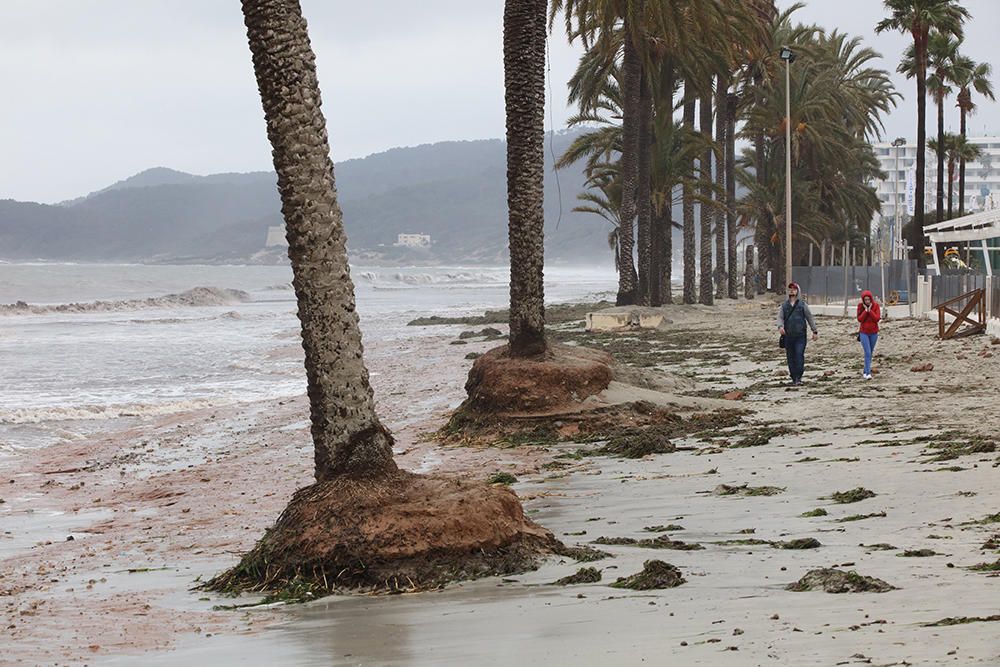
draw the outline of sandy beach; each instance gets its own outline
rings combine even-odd
[[[302,605],[223,609],[253,599],[224,599],[193,589],[198,582],[233,564],[277,517],[294,490],[311,481],[312,463],[305,397],[257,402],[158,417],[75,441],[23,452],[7,462],[0,478],[0,606],[4,664],[472,664],[634,664],[644,661],[699,665],[790,664],[991,665],[1000,663],[1000,577],[971,567],[1000,560],[1000,454],[992,443],[1000,417],[1000,348],[984,337],[938,342],[932,322],[886,321],[877,349],[874,381],[861,380],[861,353],[851,321],[820,317],[820,339],[808,345],[805,387],[784,387],[784,361],[773,330],[774,301],[667,308],[671,324],[662,331],[590,335],[576,322],[555,327],[554,338],[606,348],[628,363],[675,375],[679,405],[717,407],[726,392],[741,392],[726,405],[749,411],[740,426],[678,440],[679,451],[635,460],[579,455],[580,445],[569,443],[493,448],[442,446],[432,435],[463,398],[469,354],[495,346],[476,337],[454,346],[464,325],[437,326],[410,345],[388,340],[365,346],[380,413],[397,437],[396,457],[402,468],[482,478],[509,471],[530,516],[568,544],[588,544],[600,538],[646,538],[664,534],[703,549],[667,550],[627,545],[600,546],[613,557],[585,565],[558,557],[526,575],[451,585],[442,591],[394,596],[337,596]],[[898,589],[883,593],[834,594],[785,590],[811,569],[834,566],[884,580]],[[676,589],[640,592],[607,587],[654,557],[677,565],[687,582]],[[601,570],[601,582],[567,586],[549,585],[587,565]],[[876,495],[843,505],[829,496],[860,487]],[[815,538],[822,546],[809,549],[779,548],[796,538]],[[293,337],[279,354],[300,355]],[[948,617],[963,622],[929,626]]]

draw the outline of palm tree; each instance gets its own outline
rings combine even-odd
[[[951,84],[961,75],[959,71],[958,53],[959,41],[932,29],[929,34],[927,48],[927,57],[929,72],[927,79],[927,89],[933,98],[937,108],[937,139],[933,144],[941,149],[936,152],[937,161],[936,186],[937,222],[942,220],[944,205],[944,165],[945,161],[944,124],[944,102],[946,97],[952,93]],[[913,44],[907,49],[898,68],[899,72],[906,74],[907,78],[913,78],[917,73]]]
[[[717,77],[715,104],[716,109],[715,132],[716,150],[715,173],[715,192],[718,203],[714,211],[716,282],[715,299],[721,299],[728,295],[726,227],[727,204],[726,195],[726,159],[728,118],[729,80],[728,73],[720,73]]]
[[[486,485],[418,475],[398,470],[392,458],[392,437],[377,417],[364,359],[341,217],[313,53],[298,0],[242,0],[242,7],[277,178],[300,321],[310,407],[316,483],[297,491],[272,528],[236,566],[206,583],[206,588],[230,593],[241,590],[294,592],[302,598],[332,593],[341,588],[400,590],[443,583],[457,578],[509,573],[529,565],[532,554],[547,552],[558,545],[526,517],[515,495]],[[540,10],[540,23],[523,14],[525,24],[544,41],[544,0],[521,0]]]
[[[928,42],[929,33],[932,27],[942,34],[962,39],[962,25],[970,16],[969,12],[954,0],[884,0],[883,4],[890,15],[876,25],[876,33],[892,30],[911,35],[913,42],[916,68],[917,106],[917,147],[923,147],[926,143],[926,90]],[[913,252],[921,267],[925,264],[924,247],[924,197],[925,157],[922,149],[917,151],[915,194],[916,205],[911,228]]]
[[[389,475],[397,470],[392,458],[393,438],[377,417],[363,355],[361,337],[348,264],[342,214],[338,204],[312,49],[297,0],[243,0],[243,10],[278,181],[302,334],[317,483],[341,476],[376,477]]]
[[[960,162],[974,160],[981,156],[982,151],[980,147],[968,141],[965,137],[951,133],[945,133],[943,145],[934,139],[929,139],[927,143],[928,149],[936,152],[940,150],[945,153],[947,162],[948,189],[947,200],[947,219],[953,219],[953,193],[956,168]]]
[[[508,227],[511,269],[510,288],[510,328],[509,349],[511,356],[534,356],[545,352],[543,267],[544,263],[543,228],[544,128],[545,76],[546,0],[506,0],[504,15],[504,58],[507,147],[507,184],[509,219]]]
[[[712,85],[710,78],[700,96],[699,107],[699,128],[707,146],[699,159],[701,201],[699,206],[700,228],[700,266],[699,303],[706,305],[713,305],[712,237],[714,213],[712,167],[714,152],[711,144],[713,137]]]
[[[972,99],[972,90],[991,100],[995,99],[992,85],[990,79],[992,75],[992,69],[989,63],[976,63],[970,58],[961,55],[959,59],[958,74],[955,83],[959,89],[957,100],[960,111],[960,136],[964,139],[966,135],[966,128],[967,116],[973,114],[976,107]],[[964,215],[965,197],[965,169],[966,159],[962,158],[959,164],[959,185],[958,216]]]
[[[694,174],[694,155],[687,160],[684,169],[682,179],[682,218],[683,246],[682,250],[683,270],[683,303],[692,304],[696,302],[696,286],[695,275],[696,258],[694,208],[694,186],[692,182]],[[690,80],[685,80],[684,85],[683,114],[683,127],[685,132],[689,134],[694,133],[696,94]]]

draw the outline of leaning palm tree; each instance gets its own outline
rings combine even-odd
[[[242,7],[278,183],[301,326],[314,453],[316,483],[297,491],[275,524],[237,566],[210,581],[206,587],[222,591],[281,591],[301,599],[353,588],[400,590],[436,585],[452,579],[512,571],[531,565],[532,554],[553,547],[552,537],[526,518],[514,494],[454,479],[414,475],[398,469],[393,460],[393,438],[377,417],[364,360],[341,211],[338,202],[313,53],[298,0],[242,0]],[[544,43],[544,0],[542,4],[542,39]]]
[[[970,58],[963,56],[959,56],[958,76],[955,82],[959,89],[957,97],[958,106],[960,110],[960,136],[964,139],[966,135],[967,116],[974,113],[976,106],[972,99],[973,90],[987,99],[994,100],[994,93],[991,81],[992,71],[991,65],[985,62],[977,63]],[[963,157],[959,164],[959,179],[958,216],[964,215],[965,207],[965,171],[966,161]]]
[[[883,4],[890,15],[876,25],[876,33],[892,30],[911,35],[913,42],[916,71],[917,105],[917,147],[923,147],[926,142],[926,101],[927,53],[929,32],[933,28],[942,34],[960,39],[962,35],[962,25],[970,16],[969,12],[955,0],[884,0]],[[925,157],[922,149],[917,151],[916,164],[915,200],[916,204],[911,229],[911,242],[915,258],[922,267],[925,263],[924,248],[924,213]]]

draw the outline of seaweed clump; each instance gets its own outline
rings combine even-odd
[[[595,583],[600,581],[602,577],[600,570],[593,567],[585,567],[580,569],[575,573],[557,580],[552,584],[562,586],[587,583]]]
[[[869,498],[876,497],[876,493],[863,487],[857,487],[848,491],[836,492],[830,495],[830,499],[839,504],[848,504],[862,501]]]
[[[870,592],[882,593],[898,589],[882,580],[872,577],[861,575],[854,571],[845,572],[834,568],[821,568],[809,571],[798,581],[788,586],[787,590],[797,592],[819,590],[835,594],[845,593]]]
[[[642,571],[627,577],[623,577],[610,584],[611,587],[638,590],[649,590],[673,588],[686,582],[677,566],[658,560],[649,560],[644,563]]]

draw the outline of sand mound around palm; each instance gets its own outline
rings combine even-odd
[[[332,593],[353,591],[398,592],[435,588],[452,581],[533,570],[542,557],[562,547],[550,532],[527,519],[516,495],[507,488],[449,478],[400,472],[372,480],[338,478],[299,489],[275,524],[237,566],[209,582],[206,588],[223,592],[257,591],[270,593],[273,599],[306,599]]]
[[[480,413],[535,413],[560,409],[579,404],[589,397],[598,394],[607,388],[613,379],[612,357],[604,352],[582,347],[552,344],[544,355],[525,358],[511,357],[507,345],[492,349],[474,361],[466,385],[468,397],[463,408]]]

